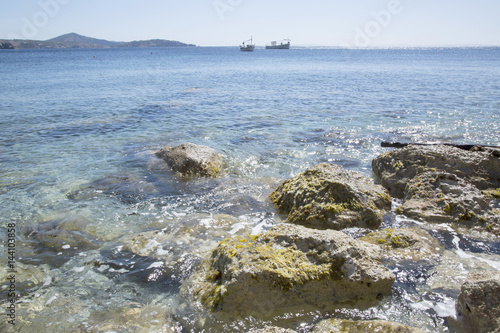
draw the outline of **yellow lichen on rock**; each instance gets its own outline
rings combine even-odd
[[[400,259],[411,260],[428,260],[437,259],[437,255],[442,252],[443,249],[438,240],[429,235],[429,233],[424,230],[415,228],[404,228],[402,229],[386,229],[368,234],[360,239],[367,242],[381,246],[387,251],[388,257],[392,260]]]
[[[186,288],[206,307],[214,311],[245,313],[256,316],[270,316],[272,311],[279,313],[285,309],[308,306],[335,307],[337,303],[376,302],[380,296],[389,294],[395,277],[389,270],[381,265],[381,252],[378,247],[352,238],[340,231],[311,229],[301,226],[284,223],[273,228],[264,234],[244,237],[236,236],[221,241],[209,257],[202,263],[198,272],[192,275]],[[263,305],[262,300],[267,300],[269,307]]]
[[[274,191],[270,194],[270,198],[277,206],[280,211],[286,214],[288,221],[314,228],[323,229],[333,229],[338,230],[350,227],[362,227],[375,228],[379,226],[382,220],[383,212],[391,209],[391,199],[388,193],[383,187],[376,185],[367,177],[355,172],[344,169],[338,165],[322,163],[305,171],[290,179],[285,181]]]

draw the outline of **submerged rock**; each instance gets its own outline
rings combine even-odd
[[[338,230],[350,227],[364,227],[374,229],[380,226],[384,212],[391,209],[391,200],[387,192],[382,186],[376,185],[368,178],[356,172],[343,169],[340,165],[322,163],[282,183],[270,196],[271,200],[278,206],[279,210],[287,214],[290,222],[320,229],[334,229]]]
[[[359,239],[367,242],[378,245],[383,248],[386,257],[390,260],[403,260],[418,261],[435,262],[444,249],[440,244],[438,240],[431,236],[425,230],[414,228],[405,228],[401,229],[386,229],[379,231],[373,232]]]
[[[174,333],[182,333],[182,325],[174,320],[167,306],[160,306],[146,305],[141,307],[126,307],[99,312],[95,312],[91,313],[88,320],[84,325],[80,324],[81,331],[92,332],[151,332]]]
[[[73,252],[78,252],[96,249],[102,245],[102,242],[96,234],[88,232],[87,228],[88,222],[85,218],[69,217],[70,218],[57,219],[41,222],[33,226],[23,228],[22,233],[28,240],[34,240],[40,245],[50,250],[58,252],[63,250]]]
[[[350,333],[373,332],[390,333],[394,332],[403,333],[423,333],[424,331],[418,328],[411,327],[397,323],[380,320],[375,320],[359,321],[336,319],[327,319],[329,320],[324,320],[317,324],[311,333]]]
[[[474,186],[463,179],[454,174],[443,172],[426,172],[417,176],[409,182],[405,190],[404,203],[397,209],[397,213],[403,214],[408,217],[432,223],[455,223],[459,226],[476,227],[487,230],[496,234],[500,235],[500,213],[492,207],[490,199]]]
[[[482,333],[491,332],[500,333],[500,272],[491,273],[484,272],[480,273],[470,274],[466,283],[462,285],[460,294],[456,303],[456,308],[459,318],[463,319],[466,332]]]
[[[282,328],[272,326],[274,327],[266,327],[266,328],[249,331],[248,333],[297,333],[295,330]]]
[[[16,262],[15,267],[15,272],[13,273],[8,270],[6,266],[0,268],[0,296],[5,299],[8,299],[7,295],[12,285],[15,285],[16,294],[18,298],[25,296],[31,292],[32,290],[50,280],[49,273],[50,269],[48,265],[45,264],[36,266],[32,265],[24,264],[20,262]],[[10,280],[13,275],[15,282]]]
[[[387,188],[393,197],[403,198],[405,188],[408,182],[409,182],[418,175],[430,171],[442,171],[456,175],[464,179],[481,190],[500,187],[500,159],[488,151],[467,151],[457,148],[443,145],[429,146],[410,145],[404,148],[391,151],[380,155],[372,161],[372,167],[375,174],[380,180],[383,186]]]
[[[204,146],[197,145],[190,143],[186,143],[173,147],[166,147],[157,152],[156,155],[164,160],[174,171],[179,172],[182,176],[193,177],[201,176],[204,177],[216,177],[220,174],[222,167],[221,157],[214,149]]]
[[[157,189],[153,184],[138,176],[134,175],[113,175],[82,185],[77,189],[67,194],[67,197],[72,200],[87,200],[104,195],[118,198],[120,200],[126,203],[135,203],[158,194],[159,193]]]
[[[380,264],[381,250],[377,246],[356,240],[339,231],[329,230],[321,231],[287,223],[276,226],[263,235],[244,237],[234,237],[221,242],[213,252],[210,258],[204,261],[199,270],[191,278],[184,291],[194,294],[202,304],[213,310],[227,313],[236,312],[241,314],[268,317],[293,309],[314,308],[331,308],[347,303],[352,304],[360,301],[373,302],[385,295],[389,294],[395,278],[391,272]]]

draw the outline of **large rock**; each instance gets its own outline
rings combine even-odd
[[[467,332],[482,333],[491,332],[500,333],[500,272],[492,273],[480,273],[470,274],[467,282],[462,285],[460,294],[457,301],[456,306],[458,317],[464,320],[464,327]]]
[[[396,212],[415,219],[432,223],[454,223],[458,226],[475,227],[500,235],[500,213],[491,205],[491,199],[486,196],[477,188],[463,179],[454,174],[443,172],[426,172],[417,176],[409,182],[405,190],[405,201],[396,211]]]
[[[489,151],[468,151],[444,145],[426,146],[410,145],[404,148],[391,151],[380,155],[372,161],[372,167],[375,174],[384,186],[388,189],[392,196],[399,198],[403,198],[406,184],[418,175],[430,171],[442,171],[454,174],[466,180],[481,190],[500,187],[500,159]]]
[[[381,225],[383,213],[391,208],[391,200],[387,192],[382,186],[376,185],[367,177],[353,171],[346,170],[337,165],[322,163],[282,183],[270,196],[271,200],[278,206],[279,210],[287,214],[289,222],[320,229],[333,229],[338,230],[350,227],[363,227],[375,229]]]
[[[164,159],[173,170],[180,173],[181,175],[189,177],[196,177],[200,176],[205,177],[216,177],[221,172],[222,166],[221,157],[214,149],[204,146],[197,145],[190,143],[186,143],[173,147],[166,147],[157,152],[156,155],[160,158]]]
[[[362,333],[369,332],[392,333],[398,332],[399,333],[423,333],[424,331],[418,328],[411,327],[397,323],[380,320],[375,320],[359,321],[336,319],[330,319],[322,321],[316,325],[312,332],[313,333]]]
[[[259,236],[235,237],[220,242],[210,258],[204,262],[198,272],[193,275],[184,291],[194,294],[205,306],[213,310],[228,313],[235,312],[246,315],[269,317],[289,311],[316,308],[328,309],[346,303],[352,304],[361,301],[373,302],[381,297],[390,293],[395,277],[389,270],[380,264],[381,250],[377,246],[356,240],[339,231],[329,230],[322,231],[291,224],[284,223]]]
[[[432,264],[437,262],[440,255],[444,250],[437,239],[433,237],[425,230],[414,228],[404,228],[400,229],[385,229],[371,233],[359,239],[370,243],[379,245],[384,251],[384,256],[390,260],[403,260],[423,262],[427,262]]]

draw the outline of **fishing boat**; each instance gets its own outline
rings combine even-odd
[[[272,41],[270,44],[265,46],[266,49],[289,49],[290,47],[290,39],[285,39],[281,41],[279,45],[277,41]]]
[[[253,44],[252,36],[251,39],[250,39],[246,41],[242,42],[242,45],[240,45],[240,51],[254,51],[255,47],[255,44]]]

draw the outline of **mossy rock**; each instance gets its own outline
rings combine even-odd
[[[492,233],[496,235],[500,235],[500,215],[497,210],[493,207],[491,198],[487,196],[475,186],[465,179],[451,173],[435,171],[435,172],[430,171],[417,176],[408,183],[405,189],[404,203],[397,209],[396,213],[404,215],[411,218],[430,223],[450,223],[459,228],[471,228]]]
[[[441,244],[425,230],[414,228],[404,228],[400,229],[386,229],[379,231],[373,232],[359,239],[367,242],[378,245],[384,250],[384,256],[390,260],[394,260],[398,261],[402,260],[419,261],[434,262],[438,260],[439,256],[444,250]]]
[[[320,231],[286,223],[275,227],[266,233],[256,236],[234,237],[221,241],[210,257],[204,261],[200,268],[183,288],[184,292],[192,293],[203,305],[212,310],[228,313],[235,312],[261,317],[266,317],[305,307],[314,308],[330,308],[347,303],[353,304],[360,301],[373,302],[390,292],[395,276],[380,264],[381,250],[376,246],[356,240],[340,232],[332,230]]]
[[[489,151],[484,151],[478,150],[472,151],[468,151],[453,147],[444,145],[426,146],[410,145],[404,148],[384,153],[380,155],[372,161],[372,168],[375,175],[382,185],[388,189],[391,195],[397,198],[403,198],[407,183],[417,176],[426,172],[432,172],[439,171],[453,174],[464,179],[481,190],[500,187],[500,159]]]
[[[322,163],[282,183],[276,190],[271,193],[270,198],[277,206],[281,212],[287,214],[288,220],[293,223],[320,229],[331,229],[338,230],[351,227],[362,227],[374,229],[381,225],[383,214],[391,208],[391,198],[383,187],[373,184],[370,179],[356,172],[346,170],[337,165]]]

